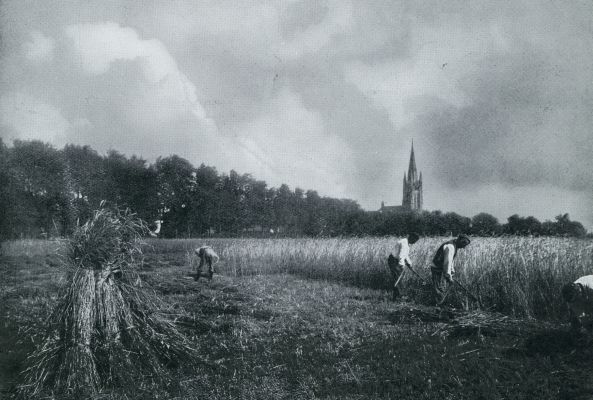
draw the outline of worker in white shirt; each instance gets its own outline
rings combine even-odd
[[[590,333],[593,333],[593,275],[588,275],[579,278],[575,282],[565,285],[562,289],[562,295],[568,307],[572,331],[577,334],[583,326],[588,329]]]
[[[397,241],[394,251],[395,255],[391,253],[388,258],[388,265],[394,280],[393,289],[393,301],[397,300],[401,295],[401,277],[404,271],[405,266],[411,266],[411,261],[409,256],[410,250],[410,246],[419,240],[419,235],[416,233],[410,233],[407,237]]]
[[[455,258],[459,249],[463,248],[470,244],[470,240],[468,236],[462,234],[455,239],[443,243],[438,249],[433,259],[433,266],[431,267],[432,277],[432,283],[434,294],[434,298],[437,305],[441,305],[444,301],[449,285],[453,284],[453,277],[455,272],[454,265]]]

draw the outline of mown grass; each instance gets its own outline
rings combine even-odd
[[[587,399],[593,396],[592,350],[572,340],[563,324],[540,324],[537,329],[500,332],[461,330],[456,320],[431,308],[410,302],[393,303],[382,286],[375,287],[363,273],[359,282],[313,274],[307,279],[305,270],[298,273],[262,266],[258,275],[245,267],[257,262],[249,257],[238,273],[230,256],[248,247],[246,240],[240,248],[235,240],[209,241],[223,257],[212,283],[203,279],[195,283],[186,252],[204,241],[188,241],[152,241],[153,249],[147,252],[141,275],[174,310],[171,316],[191,341],[201,358],[197,371],[178,367],[178,383],[166,393],[149,393],[138,387],[136,398],[217,399],[523,399]],[[62,272],[53,254],[33,256],[13,254],[0,258],[0,271],[6,279],[0,281],[0,397],[10,395],[21,378],[19,374],[26,356],[42,331],[44,318],[55,302]],[[114,387],[112,392],[102,394],[101,399],[124,399]],[[267,241],[258,251],[277,251],[276,241]],[[314,248],[315,242],[302,241],[302,248]],[[421,246],[417,246],[413,255],[419,264]],[[471,259],[469,250],[459,259],[464,263]],[[385,239],[381,246],[387,251],[393,242]],[[379,256],[377,265],[369,264],[369,268],[383,269]],[[335,244],[334,251],[345,251]],[[384,280],[388,280],[388,272],[384,269]],[[577,248],[588,247],[586,241]]]
[[[13,256],[27,256],[29,257],[44,256],[52,254],[58,254],[63,248],[65,241],[61,239],[50,240],[34,239],[24,239],[22,240],[12,240],[6,241],[0,244],[1,248],[0,255]]]
[[[42,250],[30,250],[25,246],[19,245],[11,248],[21,248],[26,249],[22,255],[11,251],[10,255],[0,256],[0,273],[2,277],[0,281],[0,398],[4,398],[14,391],[15,385],[21,382],[21,373],[25,367],[27,355],[31,353],[45,331],[45,320],[55,305],[57,292],[62,284],[64,271],[60,268],[59,257],[53,252],[43,254]]]

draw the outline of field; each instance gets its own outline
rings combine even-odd
[[[314,398],[341,399],[380,398],[415,399],[584,399],[593,398],[593,352],[587,342],[570,337],[559,292],[561,285],[593,270],[593,242],[584,240],[545,238],[507,238],[477,239],[458,255],[457,278],[481,298],[485,310],[480,310],[459,290],[448,298],[455,311],[438,311],[429,305],[427,286],[408,272],[403,282],[409,300],[399,303],[390,302],[390,278],[384,263],[394,239],[272,239],[150,240],[146,246],[141,275],[172,308],[168,311],[202,356],[198,372],[179,366],[177,383],[162,392],[143,392],[143,388],[117,389],[101,398],[309,399]],[[55,303],[59,288],[64,282],[59,253],[62,244],[52,241],[22,241],[5,243],[0,262],[0,397],[9,397],[21,380],[19,373],[26,364],[26,357],[43,334],[43,321]],[[209,243],[222,255],[212,282],[193,280],[191,250],[199,244]],[[444,238],[421,239],[411,250],[416,270],[425,278],[434,247]]]

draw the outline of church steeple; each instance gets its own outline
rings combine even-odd
[[[423,204],[422,181],[422,174],[417,171],[414,152],[413,141],[412,142],[407,178],[404,171],[404,178],[403,193],[402,206],[407,209],[412,210],[422,210]]]
[[[385,206],[384,202],[381,202],[381,207],[379,211],[382,213],[391,212],[395,212],[400,210],[421,211],[423,208],[423,188],[422,173],[417,170],[415,159],[414,146],[412,140],[408,171],[403,170],[403,187],[402,206]]]
[[[410,156],[408,172],[408,180],[411,181],[416,181],[417,179],[417,170],[415,160],[414,152],[413,141],[412,142],[411,152]]]

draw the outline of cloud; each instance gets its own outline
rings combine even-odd
[[[457,87],[456,80],[449,75],[442,72],[443,68],[438,60],[413,59],[396,62],[388,62],[371,66],[358,62],[353,63],[346,68],[345,74],[348,80],[357,86],[366,97],[380,107],[384,107],[389,114],[391,122],[396,129],[402,128],[414,120],[418,114],[415,105],[420,100],[427,97],[437,99],[457,107],[465,105],[467,100],[464,94]]]
[[[344,72],[347,80],[355,85],[372,101],[378,106],[386,109],[395,128],[400,129],[414,120],[422,110],[422,106],[429,99],[459,107],[467,105],[469,100],[462,88],[464,77],[476,68],[476,63],[486,54],[497,54],[508,48],[509,40],[494,23],[485,21],[481,24],[469,23],[453,25],[449,21],[430,23],[416,19],[408,28],[406,49],[408,53],[402,53],[402,57],[394,57],[378,62],[367,63],[359,61],[354,61],[346,65]]]
[[[456,12],[453,21],[437,19],[435,23],[420,22],[412,25],[409,43],[410,55],[404,58],[376,63],[353,62],[345,68],[345,77],[378,106],[388,111],[393,124],[402,137],[414,139],[423,145],[429,163],[428,178],[445,182],[452,188],[469,188],[486,184],[504,184],[513,187],[541,185],[580,191],[593,187],[593,163],[586,153],[593,150],[589,127],[593,125],[593,115],[585,104],[591,104],[590,86],[593,81],[593,70],[588,63],[582,63],[583,42],[592,42],[585,37],[575,36],[571,28],[561,23],[553,33],[546,29],[547,14],[533,16],[532,10],[521,8],[513,16],[494,13],[486,20],[464,20],[464,14]],[[525,30],[517,29],[525,18],[538,23]],[[574,50],[566,49],[565,43],[574,43]]]
[[[44,61],[50,60],[53,56],[53,52],[55,47],[55,41],[50,37],[45,36],[42,32],[37,31],[33,31],[31,34],[31,41],[27,42],[23,45],[23,51],[26,58],[30,61],[36,63],[40,63]]]
[[[565,98],[549,85],[554,79],[547,70],[545,56],[535,51],[526,51],[519,54],[500,55],[496,58],[497,66],[483,67],[479,73],[465,76],[464,90],[470,100],[468,105],[457,107],[447,104],[437,104],[425,108],[425,112],[420,113],[409,130],[436,148],[429,157],[441,168],[434,169],[436,177],[455,187],[469,187],[486,183],[501,183],[512,187],[536,185],[550,185],[561,188],[579,191],[590,189],[593,185],[593,173],[591,159],[586,153],[593,150],[588,127],[593,125],[593,115],[583,107],[577,91]]]
[[[236,162],[238,169],[249,172],[273,185],[285,183],[303,188],[317,188],[322,194],[343,197],[347,196],[342,173],[349,168],[349,161],[352,151],[342,139],[335,135],[326,132],[320,115],[305,108],[301,100],[293,92],[285,89],[272,101],[264,114],[239,128],[238,146],[245,155],[244,159]],[[336,165],[341,165],[342,169],[337,169]]]
[[[299,31],[297,31],[291,39],[278,44],[277,54],[280,58],[295,59],[314,53],[327,46],[335,35],[346,32],[352,24],[354,19],[353,16],[352,4],[348,1],[336,0],[327,1],[325,17],[318,23],[312,24]],[[284,14],[284,18],[292,13],[289,7]]]
[[[176,62],[161,42],[155,39],[145,40],[140,38],[135,30],[110,22],[98,24],[85,24],[68,26],[65,30],[68,37],[72,40],[74,51],[86,72],[97,75],[106,73],[116,61],[139,61],[148,89],[157,99],[161,107],[155,107],[151,110],[164,110],[165,114],[157,112],[157,116],[172,118],[189,110],[197,118],[209,125],[213,125],[212,121],[207,118],[204,109],[198,101],[195,85],[179,69]]]
[[[297,60],[315,54],[328,47],[338,35],[347,33],[355,21],[353,6],[349,0],[248,2],[240,3],[233,1],[218,0],[201,2],[187,1],[179,1],[158,6],[158,12],[161,17],[156,30],[160,36],[167,36],[172,42],[195,47],[197,51],[215,52],[229,58],[240,58],[245,64],[257,63],[268,67]],[[289,30],[284,28],[290,26]]]
[[[111,22],[69,25],[64,29],[66,41],[64,49],[68,66],[54,73],[68,74],[75,87],[63,90],[76,92],[76,97],[63,99],[68,110],[88,123],[76,125],[76,130],[67,138],[72,142],[90,144],[100,150],[112,148],[130,154],[136,154],[152,160],[159,156],[178,154],[194,161],[226,166],[228,162],[226,139],[222,138],[213,119],[208,116],[199,100],[197,87],[181,70],[175,59],[162,42],[156,39],[142,39],[134,29]]]
[[[53,143],[57,145],[61,145],[65,144],[66,137],[73,125],[61,114],[60,110],[33,97],[25,93],[16,91],[4,94],[0,99],[0,120],[3,125],[12,129],[16,134],[15,139],[30,140],[40,140]]]

